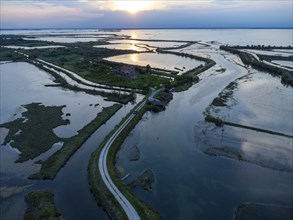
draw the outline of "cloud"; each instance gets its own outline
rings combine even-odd
[[[14,1],[6,1],[1,4],[1,28],[9,28],[10,24],[14,26],[10,28],[26,28],[30,26],[37,27],[44,27],[48,25],[52,27],[57,26],[62,23],[65,27],[67,22],[77,22],[85,20],[94,19],[100,18],[104,16],[102,12],[86,10],[86,8],[80,7],[81,5],[76,1],[25,1],[17,2],[17,6]]]
[[[283,0],[279,1],[256,0],[254,1],[222,0],[172,1],[141,1],[135,5],[133,0],[125,1],[68,0],[42,0],[6,1],[1,0],[1,28],[9,28],[50,27],[55,28],[69,27],[124,28],[160,28],[173,27],[177,28],[192,27],[198,28],[224,27],[281,27],[292,27],[292,1]]]

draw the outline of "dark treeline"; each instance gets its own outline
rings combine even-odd
[[[257,54],[257,55],[261,61],[264,60],[268,61],[269,62],[273,61],[274,60],[289,61],[293,61],[293,55],[289,56],[285,57],[287,56],[277,56],[267,55]]]
[[[28,36],[27,39],[22,39],[27,36],[18,35],[1,35],[0,40],[1,47],[2,46],[25,46],[30,47],[43,46],[58,45],[62,45],[59,43],[57,43],[45,41],[34,40],[34,38],[29,39]]]
[[[186,47],[190,46],[198,42],[188,42],[188,43],[181,45],[173,47],[165,47],[159,48],[155,51],[159,52],[163,52],[165,50],[171,50],[178,49],[182,49]]]
[[[281,82],[286,85],[289,85],[293,87],[293,72],[291,71],[285,70],[275,66],[265,63],[254,58],[252,55],[245,52],[239,50],[233,47],[225,46],[220,46],[220,49],[223,50],[227,51],[231,53],[239,55],[242,61],[245,65],[249,65],[256,69],[270,73],[275,76],[277,76],[281,77]]]
[[[37,50],[27,51],[27,53],[31,53],[30,55],[33,57],[43,56],[46,57],[53,57],[60,56],[73,55],[77,55],[83,59],[83,60],[92,61],[99,61],[107,57],[126,54],[133,52],[134,51],[120,50],[113,50],[105,48],[93,48],[92,44],[77,44],[80,46],[76,47],[71,46],[69,47],[56,48],[45,50]]]
[[[233,46],[233,48],[240,49],[249,49],[264,50],[282,49],[293,49],[293,47],[291,46],[273,46],[267,45],[269,46],[261,45],[250,45],[242,46],[236,45],[238,46]]]

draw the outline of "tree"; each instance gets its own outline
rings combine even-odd
[[[149,73],[151,71],[151,67],[148,63],[146,66],[146,72]]]

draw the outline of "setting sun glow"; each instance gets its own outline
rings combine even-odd
[[[147,1],[114,1],[113,9],[116,10],[126,11],[132,14],[135,14],[141,11],[148,10],[152,9],[151,8],[151,3]]]

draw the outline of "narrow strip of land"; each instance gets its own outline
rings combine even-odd
[[[105,145],[101,152],[99,159],[99,165],[98,163],[100,173],[103,180],[105,184],[109,190],[113,195],[119,203],[125,212],[128,218],[132,220],[136,220],[140,219],[140,217],[137,212],[134,208],[126,198],[119,190],[114,184],[109,174],[107,166],[107,158],[109,150],[112,144],[122,131],[134,117],[136,115],[132,114],[125,120],[125,121],[116,131],[108,141]],[[146,102],[144,101],[138,106],[137,111],[138,111],[143,108]]]
[[[293,138],[293,136],[291,135],[286,134],[269,130],[248,126],[235,123],[222,120],[218,118],[214,118],[213,116],[207,115],[205,118],[205,119],[207,122],[211,122],[215,124],[217,126],[227,125],[228,126],[238,127],[240,128],[252,130],[256,131],[270,134],[275,135],[281,136],[289,138]]]

